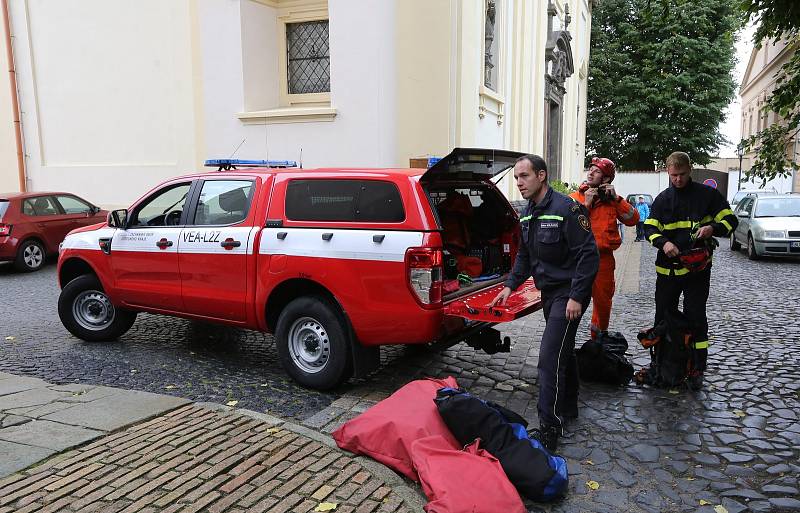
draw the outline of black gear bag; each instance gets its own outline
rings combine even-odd
[[[581,380],[592,382],[598,382],[621,386],[627,385],[632,379],[634,372],[632,364],[628,361],[625,355],[628,348],[628,342],[620,332],[602,332],[593,340],[588,340],[576,352],[576,356],[579,376]]]
[[[517,414],[500,406],[473,396],[461,389],[443,388],[438,390],[435,402],[442,418],[458,442],[465,446],[472,443],[476,439],[481,439],[481,446],[498,459],[508,478],[522,495],[536,501],[549,501],[561,497],[566,491],[568,483],[568,474],[566,462],[563,458],[552,454],[544,448],[538,440],[530,437],[526,431],[527,422]]]
[[[694,345],[690,322],[682,312],[675,310],[666,312],[665,318],[654,327],[639,333],[638,338],[642,345],[650,350],[651,362],[649,368],[643,368],[636,373],[636,383],[659,387],[671,388],[684,384],[692,368]]]

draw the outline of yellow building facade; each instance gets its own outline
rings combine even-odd
[[[757,134],[775,123],[781,123],[778,115],[766,108],[766,103],[776,86],[780,76],[780,71],[796,50],[788,45],[785,40],[765,42],[760,48],[753,48],[740,88],[741,106],[742,111],[741,120],[741,133],[742,139],[746,139]],[[800,141],[796,138],[787,143],[786,151],[788,158],[800,163]],[[792,180],[792,191],[800,191],[800,174],[794,173]],[[745,154],[746,161],[752,162],[755,158],[755,152]],[[743,168],[748,169],[748,165]]]
[[[198,169],[207,158],[288,159],[302,161],[304,166],[407,167],[411,157],[446,155],[453,147],[492,147],[543,154],[551,168],[551,179],[579,182],[583,173],[587,73],[593,0],[200,0],[85,0],[78,4],[58,0],[12,1],[9,13],[25,152],[25,182],[18,183],[13,136],[0,130],[0,159],[8,164],[0,168],[1,189],[70,190],[104,206],[126,206],[162,179]],[[507,176],[499,185],[511,199],[518,197],[513,181]],[[0,94],[1,114],[9,125],[8,99]]]

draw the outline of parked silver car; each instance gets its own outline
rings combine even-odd
[[[764,189],[742,190],[737,191],[730,202],[731,206],[736,206],[744,198],[750,195],[771,195],[778,194],[777,190],[773,188],[768,189]]]
[[[745,243],[748,257],[753,261],[764,255],[771,256],[800,257],[800,195],[794,194],[786,195],[772,194],[770,195],[749,195],[741,200],[735,210],[735,214],[739,222],[738,226],[730,238],[730,248],[735,251],[740,249],[741,245]]]

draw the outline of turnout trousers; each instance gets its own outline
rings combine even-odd
[[[592,289],[592,298],[593,310],[590,328],[590,336],[594,339],[598,333],[608,330],[612,306],[613,296],[615,292],[615,258],[612,252],[600,252],[599,268]]]
[[[695,348],[693,352],[693,368],[701,372],[706,370],[709,340],[708,335],[708,325],[706,309],[710,288],[711,266],[703,271],[678,276],[661,274],[657,275],[655,298],[656,303],[655,326],[661,321],[668,310],[677,310],[681,294],[683,294],[683,312],[691,324]]]
[[[555,427],[562,431],[565,419],[578,417],[578,377],[575,350],[575,337],[580,320],[566,321],[566,306],[569,299],[570,285],[550,291],[542,292],[543,309],[546,325],[540,345],[538,368],[539,391],[538,408],[539,421],[542,427]],[[590,303],[587,299],[582,306],[584,312]]]

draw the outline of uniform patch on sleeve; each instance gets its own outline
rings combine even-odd
[[[574,213],[576,213],[580,211],[580,204],[576,203],[572,203],[574,204],[570,206],[570,211]]]
[[[579,215],[578,217],[578,221],[581,227],[588,232],[591,228],[589,220],[585,215]]]

